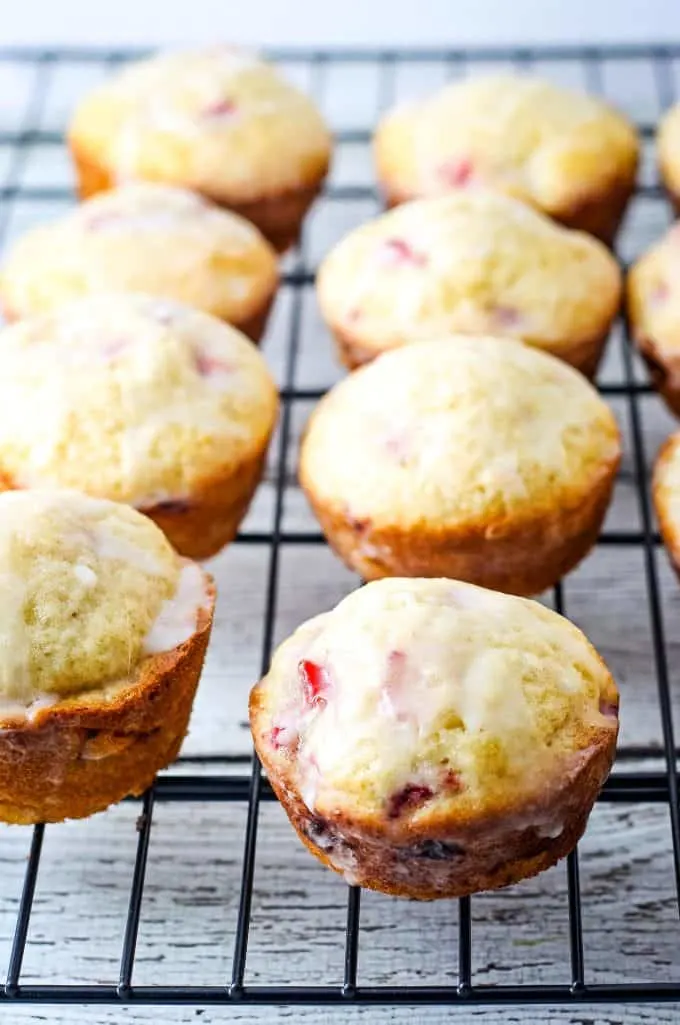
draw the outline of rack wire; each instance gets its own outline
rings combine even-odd
[[[137,844],[117,983],[94,985],[46,985],[22,982],[22,970],[45,831],[42,825],[33,830],[5,984],[0,986],[0,1005],[14,1002],[47,1003],[227,1005],[238,1002],[265,1005],[494,1005],[664,1002],[680,1000],[680,974],[670,981],[612,984],[590,984],[584,950],[578,854],[574,852],[566,862],[566,891],[569,919],[570,978],[563,984],[486,985],[475,981],[472,967],[474,899],[461,899],[458,910],[458,979],[454,985],[363,986],[357,981],[361,950],[361,893],[356,887],[348,887],[343,974],[334,985],[248,985],[245,977],[261,802],[275,799],[254,758],[250,777],[211,772],[162,775],[141,801]],[[157,802],[189,802],[239,803],[247,806],[238,918],[230,978],[224,986],[180,985],[136,986],[133,979],[154,808]],[[601,385],[602,394],[622,397],[626,402],[632,441],[641,530],[605,531],[597,543],[602,546],[635,546],[643,553],[656,680],[663,733],[664,771],[633,770],[611,776],[599,800],[610,803],[651,803],[667,807],[671,834],[676,899],[680,900],[680,806],[666,644],[657,566],[658,535],[654,529],[647,484],[649,471],[640,398],[651,390],[637,378],[629,346],[623,345],[624,382]],[[381,106],[390,102],[396,66],[414,62],[439,61],[451,68],[467,63],[501,62],[529,68],[533,62],[580,62],[590,91],[601,91],[603,65],[610,60],[628,60],[648,64],[655,81],[659,112],[673,102],[672,62],[680,56],[680,45],[572,47],[461,50],[343,51],[281,51],[270,54],[276,60],[309,63],[314,94],[321,98],[328,69],[337,64],[371,62],[379,67]],[[293,290],[282,389],[283,413],[275,460],[275,501],[270,531],[241,531],[236,544],[269,546],[261,668],[266,669],[272,652],[281,554],[286,545],[318,546],[325,543],[320,532],[283,530],[283,516],[287,458],[294,404],[321,397],[322,389],[296,387],[303,293],[314,277],[303,242],[294,267],[284,275],[284,282]],[[20,199],[68,200],[70,190],[53,186],[28,187],[22,184],[22,171],[32,144],[62,145],[61,134],[39,129],[52,71],[59,65],[93,62],[114,66],[140,55],[131,51],[17,49],[1,48],[0,62],[21,62],[35,71],[33,88],[18,129],[0,132],[0,144],[11,150],[0,191],[0,243],[6,233],[13,203]],[[377,197],[373,187],[351,184],[328,187],[326,194],[339,202]],[[337,134],[340,142],[368,143],[368,131],[349,129]],[[655,201],[664,201],[659,184],[640,185],[639,193]],[[558,583],[553,597],[556,610],[566,613],[564,588]],[[657,752],[643,747],[628,750],[628,759],[642,759]],[[643,139],[653,137],[654,125],[638,124]]]

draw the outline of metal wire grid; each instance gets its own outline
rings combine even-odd
[[[357,980],[360,946],[361,893],[357,887],[348,887],[343,978],[334,986],[246,985],[246,969],[260,803],[275,798],[255,758],[250,778],[223,774],[161,776],[142,800],[128,909],[117,985],[23,985],[21,977],[45,828],[34,827],[5,984],[0,989],[0,1002],[218,1005],[236,1002],[253,1004],[494,1005],[657,1002],[680,1000],[680,977],[668,982],[594,985],[587,982],[582,927],[578,856],[575,851],[566,862],[566,894],[569,916],[570,980],[561,985],[479,985],[472,978],[472,901],[466,897],[458,902],[458,984],[434,986],[362,986]],[[154,802],[248,802],[238,918],[230,979],[222,986],[179,985],[134,986],[133,976]],[[680,902],[680,809],[668,669],[656,560],[660,538],[654,530],[647,486],[648,468],[639,398],[651,389],[636,380],[629,345],[623,344],[624,383],[601,385],[602,394],[625,397],[630,425],[641,529],[603,532],[597,544],[611,546],[637,546],[643,551],[651,632],[663,736],[664,772],[632,771],[609,779],[599,800],[607,803],[658,803],[668,807],[672,840],[676,895]],[[442,61],[452,66],[468,61],[509,62],[526,67],[534,61],[581,61],[590,91],[600,92],[603,61],[623,59],[650,63],[653,71],[660,112],[673,100],[671,61],[680,57],[680,46],[625,46],[374,52],[366,51],[273,52],[274,59],[310,62],[315,95],[321,97],[328,68],[334,63],[370,61],[379,64],[381,105],[390,101],[396,62]],[[302,242],[296,266],[282,280],[293,289],[282,393],[283,411],[275,465],[275,500],[271,531],[240,532],[237,544],[268,544],[269,555],[261,665],[265,672],[272,653],[281,550],[287,544],[315,546],[326,543],[319,532],[286,532],[282,529],[287,455],[291,437],[291,413],[296,402],[321,397],[322,390],[295,387],[300,337],[303,288],[313,282]],[[0,191],[0,242],[6,233],[13,200],[21,197],[48,200],[69,198],[67,189],[22,187],[20,181],[29,146],[36,142],[60,144],[61,135],[38,130],[52,68],[60,62],[98,61],[114,65],[138,54],[82,50],[16,50],[0,48],[0,60],[25,61],[36,69],[34,88],[18,132],[0,132],[0,144],[11,146],[11,158]],[[352,185],[329,187],[325,193],[338,201],[375,198],[374,188]],[[368,131],[338,132],[340,142],[369,142]],[[639,194],[662,200],[659,185],[640,185]],[[556,610],[566,613],[562,584],[553,591]],[[655,130],[652,124],[637,125],[643,137],[650,138]],[[641,747],[634,752],[640,758],[658,753]]]

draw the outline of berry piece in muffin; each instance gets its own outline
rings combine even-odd
[[[527,76],[505,74],[474,77],[447,85],[426,99],[397,106],[381,120],[374,143],[378,174],[390,206],[414,198],[440,195],[454,190],[486,187],[513,195],[568,226],[591,233],[611,244],[634,186],[639,152],[638,134],[626,118],[599,99]]]
[[[208,315],[176,303],[139,294],[104,294],[81,299],[49,314],[24,320],[0,330],[3,371],[0,375],[0,488],[65,487],[133,505],[155,520],[181,554],[200,559],[214,554],[233,539],[260,480],[278,409],[277,391],[262,356],[241,333]]]
[[[333,249],[320,266],[317,291],[323,317],[334,335],[342,362],[351,369],[388,349],[451,332],[475,335],[494,334],[515,338],[553,353],[590,376],[594,375],[613,320],[620,305],[621,275],[615,260],[600,242],[585,234],[560,227],[516,199],[486,191],[472,191],[407,203],[352,231]]]
[[[12,823],[53,822],[92,814],[130,794],[141,794],[152,782],[156,772],[174,760],[185,735],[212,623],[214,592],[211,578],[192,562],[179,558],[154,523],[129,507],[67,491],[34,491],[0,494],[0,585],[2,610],[0,656],[0,820]]]
[[[352,883],[389,893],[422,899],[458,896],[507,885],[545,870],[571,851],[583,832],[594,801],[609,772],[614,757],[618,725],[618,694],[608,669],[580,631],[568,621],[535,602],[448,580],[392,579],[369,584],[344,599],[336,608],[303,624],[276,652],[269,672],[250,694],[250,718],[255,744],[270,781],[300,838],[318,858]],[[304,682],[311,663],[329,680],[324,702],[309,702]]]
[[[654,468],[652,489],[655,509],[663,540],[676,573],[680,576],[680,431],[670,436],[661,448]]]
[[[79,180],[80,195],[84,198],[130,180],[147,180],[186,187],[240,214],[255,224],[279,251],[296,242],[304,216],[321,187],[328,170],[331,151],[330,133],[313,102],[286,80],[271,65],[246,52],[222,45],[200,50],[162,54],[129,66],[93,92],[79,104],[69,130],[69,141]]]
[[[368,579],[385,576],[446,576],[513,593],[533,595],[552,585],[585,556],[595,541],[611,497],[620,457],[620,435],[612,412],[582,375],[555,358],[509,339],[454,336],[388,352],[333,387],[313,412],[301,446],[300,482],[332,547],[350,568]]]
[[[627,302],[631,328],[641,353],[646,361],[654,385],[674,413],[680,417],[680,227],[674,226],[633,264],[627,279]]]
[[[9,254],[0,275],[0,301],[8,320],[48,312],[70,300],[105,291],[146,292],[187,303],[236,326],[256,342],[261,338],[278,284],[277,255],[255,227],[240,217],[222,210],[189,191],[162,185],[138,184],[115,189],[82,204],[61,219],[25,234]]]

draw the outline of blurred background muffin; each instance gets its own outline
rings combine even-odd
[[[82,99],[73,117],[68,137],[83,198],[127,181],[146,180],[187,187],[251,220],[279,251],[295,243],[305,214],[318,193],[328,171],[331,154],[331,134],[312,101],[280,75],[274,67],[249,52],[217,44],[200,50],[164,53],[128,67]]]

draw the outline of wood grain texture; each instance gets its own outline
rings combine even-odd
[[[178,804],[156,806],[134,981],[140,984],[223,984],[229,978],[237,914],[245,824],[245,806]],[[680,932],[674,890],[668,811],[662,806],[599,805],[581,846],[586,979],[595,983],[680,978]],[[47,829],[22,981],[112,983],[117,977],[135,850],[137,805],[126,804],[90,820]],[[347,889],[304,852],[276,804],[262,806],[247,983],[341,982]],[[251,748],[246,716],[248,690],[263,668],[263,623],[272,553],[263,545],[233,546],[208,564],[220,589],[213,638],[184,753],[192,762],[172,771],[243,772]],[[642,551],[632,547],[599,547],[565,582],[566,613],[584,628],[610,664],[623,694],[619,772],[632,765],[625,753],[638,746],[661,748],[661,729]],[[335,1009],[48,1007],[2,1005],[6,1024],[85,1025],[294,1022],[303,1025],[357,1021],[371,1025],[420,1021],[588,1025],[670,1025],[678,1020],[678,1006],[474,1009],[340,1008]],[[565,866],[519,886],[473,900],[473,980],[486,983],[565,982],[569,976]],[[359,982],[376,985],[456,981],[457,904],[449,902],[420,906],[368,893],[362,899]],[[333,605],[358,582],[324,546],[288,545],[281,551],[274,634],[277,643],[304,619]],[[392,81],[381,87],[375,69],[353,66],[328,76],[326,111],[337,127],[369,129],[380,103],[426,91],[465,67],[416,63],[397,66]],[[301,302],[300,348],[294,383],[301,388],[326,388],[341,377],[310,286],[297,299],[291,287],[281,288],[263,350],[279,382],[283,382],[294,307]],[[0,964],[6,966],[30,840],[28,830],[0,829]],[[342,234],[378,211],[377,198],[339,202],[325,197],[308,220],[305,254],[312,268]],[[651,68],[628,61],[604,64],[604,89],[633,115],[653,122],[659,109]],[[640,528],[627,400],[616,398],[611,401],[624,433],[625,455],[606,530],[634,531]],[[297,442],[313,402],[294,403],[283,522],[285,532],[318,529],[295,481]],[[643,197],[635,202],[621,237],[621,256],[629,261],[660,234],[670,218],[665,203]],[[88,67],[55,69],[41,127],[60,130],[76,97],[103,69]],[[680,688],[680,591],[661,549],[657,554],[668,639],[667,647],[674,704]],[[68,185],[71,173],[60,146],[32,147],[19,185]],[[368,146],[349,142],[338,148],[332,178],[335,187],[373,184]],[[64,210],[63,202],[23,198],[11,202],[7,240]],[[243,530],[270,531],[274,508],[275,442],[265,477]],[[640,400],[649,460],[675,424],[654,395]],[[581,64],[537,62],[535,70],[569,85],[585,85]],[[610,383],[623,381],[621,332],[616,329],[599,378]],[[652,146],[646,143],[641,178],[648,184],[655,180]],[[308,84],[307,68],[301,64],[288,69],[301,84]],[[207,755],[232,759],[207,765],[193,760]],[[284,260],[288,271],[299,267],[293,253]],[[10,173],[0,149],[0,179]],[[20,75],[16,89],[29,90]],[[0,128],[8,111],[0,105]],[[646,376],[636,360],[638,380]]]

